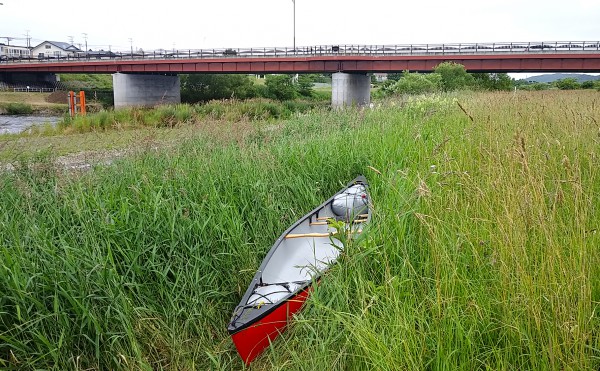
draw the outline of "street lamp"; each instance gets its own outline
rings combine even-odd
[[[296,34],[296,28],[295,23],[296,25],[295,8],[295,0],[292,0],[293,4],[293,45],[294,51],[295,53],[296,45],[296,37],[295,32]]]

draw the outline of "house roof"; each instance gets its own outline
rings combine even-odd
[[[2,43],[0,43],[0,46],[4,46],[12,48],[15,48],[30,49],[26,46],[17,45],[13,45]]]
[[[67,42],[49,41],[45,41],[34,47],[36,48],[45,43],[48,43],[53,45],[58,48],[62,49],[66,51],[81,51],[80,49],[71,44],[65,43]]]

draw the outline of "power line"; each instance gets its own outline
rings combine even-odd
[[[6,39],[7,43],[7,45],[10,45],[10,41],[16,39],[13,37],[4,36],[0,37],[1,38]]]

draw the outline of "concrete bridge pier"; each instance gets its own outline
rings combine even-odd
[[[371,83],[370,76],[363,74],[355,73],[355,74],[339,72],[332,75],[332,106],[336,108],[348,106],[362,106],[370,104],[370,89]]]
[[[135,106],[153,106],[163,104],[174,104],[181,103],[180,83],[180,79],[178,75],[159,74],[133,74],[115,73],[113,75],[114,107],[117,108]]]

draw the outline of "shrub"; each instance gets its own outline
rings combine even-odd
[[[550,84],[544,83],[540,83],[536,82],[531,84],[521,85],[519,88],[523,90],[530,91],[536,91],[547,90],[551,88]]]
[[[436,73],[425,74],[417,73],[410,73],[405,71],[402,78],[391,86],[391,90],[396,93],[409,94],[416,94],[431,93],[440,91],[442,86],[442,76]]]
[[[196,112],[202,117],[209,117],[213,119],[220,119],[224,117],[226,111],[224,103],[220,101],[210,101],[208,103],[196,106]]]

